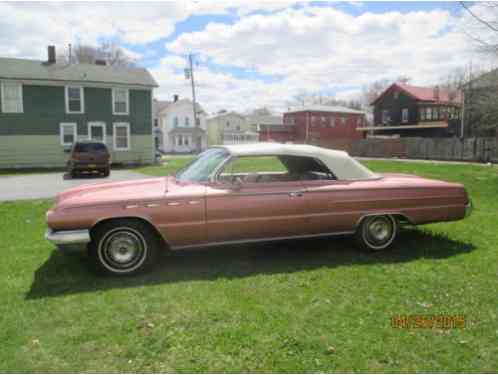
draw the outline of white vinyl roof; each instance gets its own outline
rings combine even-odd
[[[226,149],[231,155],[238,156],[257,156],[280,155],[288,155],[308,157],[312,157],[321,160],[335,175],[339,180],[353,180],[378,178],[378,176],[351,157],[346,152],[337,150],[328,149],[310,145],[300,144],[287,144],[265,142],[261,143],[214,146]]]

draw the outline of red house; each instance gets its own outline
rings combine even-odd
[[[287,126],[283,124],[283,116],[266,115],[268,116],[253,116],[249,118],[250,126],[258,131],[259,135],[259,141],[262,142],[280,142],[278,143],[294,142],[294,134],[295,130],[293,126]]]
[[[314,105],[310,106],[306,106],[284,113],[284,125],[294,127],[294,137],[293,141],[297,143],[311,143],[326,146],[336,144],[341,141],[348,142],[357,139],[364,138],[364,133],[356,130],[358,128],[366,125],[365,113],[361,111],[339,106]]]

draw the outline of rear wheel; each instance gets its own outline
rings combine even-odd
[[[89,245],[89,253],[90,259],[95,270],[100,273],[115,275],[130,275],[142,272],[150,268],[155,262],[160,246],[160,242],[155,232],[145,223],[135,220],[123,220],[110,221],[100,225],[92,231],[92,241]]]
[[[102,175],[105,177],[108,177],[110,174],[110,169],[108,168],[102,171]]]
[[[388,248],[394,241],[398,233],[398,228],[399,226],[396,218],[391,215],[372,215],[364,218],[361,222],[356,232],[355,237],[356,242],[361,248],[373,251],[379,251]]]

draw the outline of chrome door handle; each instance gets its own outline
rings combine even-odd
[[[299,197],[303,196],[303,192],[299,191],[294,191],[296,192],[289,192],[289,196],[294,197]]]

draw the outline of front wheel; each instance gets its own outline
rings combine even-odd
[[[394,241],[398,233],[398,228],[399,226],[396,218],[391,215],[372,215],[364,218],[359,225],[355,235],[356,242],[361,248],[372,251],[379,251],[388,248]]]
[[[92,241],[89,245],[89,254],[92,265],[97,272],[112,275],[130,275],[139,273],[149,268],[154,264],[160,245],[156,233],[146,224],[142,222],[133,220],[115,220],[99,225],[92,233]]]

